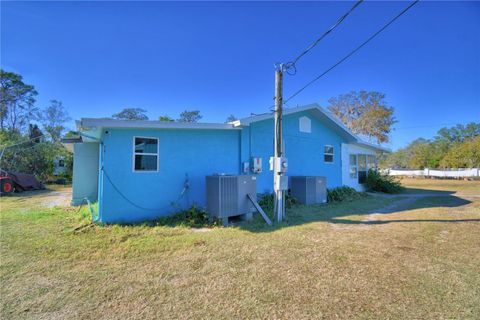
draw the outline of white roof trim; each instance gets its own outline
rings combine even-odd
[[[362,139],[355,134],[338,119],[329,112],[321,107],[316,103],[294,108],[283,109],[283,115],[287,115],[300,112],[314,110],[321,113],[334,123],[341,129],[355,140],[355,142],[350,142],[368,147],[379,150],[387,152],[391,152],[390,149],[363,141]],[[273,112],[260,115],[254,116],[249,117],[238,120],[232,123],[235,126],[248,126],[252,123],[269,119],[274,117]]]
[[[367,147],[390,153],[393,152],[389,148],[381,146],[382,145],[377,145],[372,143],[366,142],[360,139],[359,139],[357,143],[354,143],[358,145]]]
[[[160,121],[138,120],[120,120],[112,119],[90,118],[83,118],[79,121],[77,121],[77,128],[82,131],[100,128],[143,128],[166,129],[214,129],[219,130],[240,129],[231,124],[211,123],[197,123],[175,122]]]
[[[353,133],[342,123],[327,111],[325,110],[316,103],[307,105],[303,106],[294,108],[283,109],[283,115],[287,115],[300,112],[314,110],[318,111],[324,115],[330,120],[336,124],[337,126],[358,141],[358,137]],[[274,117],[273,111],[272,113],[268,113],[256,116],[249,117],[238,120],[239,121],[233,124],[236,126],[248,126],[252,123],[269,119]]]
[[[133,128],[156,129],[202,129],[225,130],[237,130],[252,123],[273,118],[273,113],[266,113],[261,115],[253,116],[245,118],[228,123],[196,123],[176,122],[160,121],[138,120],[120,120],[104,118],[83,118],[75,123],[79,131],[96,131],[102,128]],[[329,112],[325,110],[315,103],[300,107],[284,109],[282,115],[287,115],[299,112],[312,110],[320,113],[329,119],[353,140],[349,143],[354,143],[375,149],[391,153],[390,149],[377,145],[369,143],[364,141],[352,132],[341,122]]]

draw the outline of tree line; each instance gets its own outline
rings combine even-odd
[[[459,124],[449,128],[443,128],[438,131],[436,136],[432,139],[426,139],[420,138],[413,141],[408,146],[388,155],[381,161],[380,166],[388,168],[406,168],[413,169],[436,168],[476,168],[480,167],[480,123],[471,122],[465,125]]]
[[[113,114],[112,117],[113,119],[126,120],[149,120],[149,117],[147,115],[147,110],[140,108],[125,108],[118,113]],[[162,115],[158,117],[158,121],[175,122],[184,122],[195,123],[199,121],[203,118],[199,110],[185,110],[179,114],[179,118],[175,119],[167,115]],[[232,114],[225,119],[226,123],[235,121],[238,119]]]

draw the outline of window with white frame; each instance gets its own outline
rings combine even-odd
[[[350,154],[349,159],[349,169],[350,177],[353,178],[357,178],[358,174],[357,165],[357,155],[355,154]]]
[[[325,145],[324,148],[324,162],[329,163],[333,163],[334,155],[334,149],[332,145]]]
[[[157,138],[141,137],[134,137],[134,141],[133,160],[133,168],[135,172],[158,171],[159,153],[159,141]]]

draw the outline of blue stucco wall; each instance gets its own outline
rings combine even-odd
[[[100,172],[100,191],[101,197],[99,207],[102,223],[129,223],[150,220],[167,215],[179,209],[179,207],[185,208],[195,203],[201,206],[205,206],[205,176],[217,173],[238,174],[240,167],[240,130],[178,130],[159,129],[155,130],[141,129],[104,129],[102,134],[103,148],[101,155],[104,169],[104,173]],[[159,139],[159,172],[133,172],[133,136],[154,137]],[[171,202],[177,200],[183,188],[186,173],[190,184],[188,193],[174,207]],[[113,187],[109,180],[105,177],[105,172],[118,190]],[[127,197],[133,204],[123,198],[118,191]],[[140,210],[137,206],[145,208]]]
[[[342,185],[341,154],[341,143],[345,141],[336,133],[334,128],[328,126],[318,120],[311,114],[307,111],[284,116],[283,121],[284,147],[285,155],[288,159],[289,166],[287,175],[291,176],[296,175],[310,175],[323,176],[327,177],[327,186],[330,188]],[[273,154],[274,136],[273,132],[274,128],[274,123],[272,119],[252,123],[249,128],[245,127],[242,136],[242,161],[249,161],[250,157],[262,157],[262,173],[257,176],[257,192],[273,192],[273,175],[269,168],[269,159]],[[306,115],[311,121],[311,133],[299,132],[299,118]],[[324,145],[332,145],[334,148],[334,159],[333,163],[324,163]]]
[[[261,157],[263,161],[262,173],[257,176],[257,193],[272,192],[273,178],[268,161],[273,154],[274,135],[273,130],[273,119],[252,123],[247,127],[236,130],[151,129],[102,129],[100,161],[105,171],[99,170],[99,212],[102,223],[131,223],[155,219],[195,204],[205,206],[205,176],[216,173],[239,174],[242,168],[241,163],[250,161],[252,157]],[[315,175],[327,177],[328,188],[342,186],[341,145],[343,141],[335,128],[320,121],[307,111],[284,116],[283,126],[285,154],[289,162],[289,169],[287,175]],[[133,140],[134,136],[159,138],[159,172],[133,172]],[[306,115],[311,121],[311,133],[299,132],[299,119]],[[324,163],[324,145],[332,145],[334,149],[334,163]],[[177,201],[183,189],[186,175],[188,175],[189,189],[185,196]]]

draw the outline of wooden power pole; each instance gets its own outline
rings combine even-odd
[[[275,146],[274,151],[274,158],[271,160],[273,169],[274,179],[274,191],[275,197],[274,214],[277,218],[278,223],[282,221],[284,216],[284,187],[282,187],[282,180],[287,177],[282,178],[284,170],[287,166],[283,159],[282,126],[282,95],[283,87],[282,89],[283,81],[283,64],[280,65],[275,72],[275,105],[274,122],[275,134],[274,142]]]

